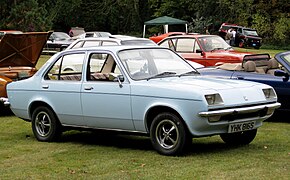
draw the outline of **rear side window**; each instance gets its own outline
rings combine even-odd
[[[83,47],[91,47],[100,46],[100,41],[85,41],[83,45]]]
[[[61,57],[57,60],[49,71],[45,76],[45,79],[48,80],[56,80],[58,81],[63,80],[76,81],[80,81],[82,76],[83,66],[85,55],[84,53],[80,53],[76,54],[71,54],[65,55]]]
[[[102,45],[104,46],[111,45],[118,45],[118,43],[117,42],[109,41],[103,41]]]
[[[194,50],[195,39],[193,38],[181,38],[177,40],[176,51],[179,52],[193,52]]]

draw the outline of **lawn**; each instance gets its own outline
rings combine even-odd
[[[1,116],[0,121],[0,179],[116,179],[264,179],[290,179],[290,123],[285,123],[265,122],[263,126],[259,129],[256,139],[249,145],[240,147],[234,147],[228,146],[222,142],[218,136],[204,138],[194,139],[190,150],[185,156],[177,157],[171,157],[159,155],[152,147],[149,138],[145,137],[128,135],[93,132],[87,132],[71,131],[64,133],[60,141],[54,143],[38,142],[34,137],[32,133],[30,123],[24,121],[14,116]]]

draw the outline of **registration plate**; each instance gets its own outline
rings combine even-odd
[[[251,130],[255,127],[255,121],[252,121],[248,122],[238,123],[230,124],[228,129],[228,133],[240,132],[244,131]]]

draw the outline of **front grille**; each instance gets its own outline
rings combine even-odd
[[[220,121],[233,121],[239,119],[244,119],[258,117],[263,117],[267,115],[267,110],[269,109],[265,108],[261,110],[256,112],[248,113],[241,114],[237,113],[232,114],[223,116],[220,119]]]

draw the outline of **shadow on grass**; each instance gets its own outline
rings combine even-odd
[[[96,145],[100,146],[113,147],[125,149],[129,149],[147,151],[155,151],[150,141],[150,137],[144,136],[139,136],[114,132],[98,131],[88,132],[84,131],[80,132],[76,131],[71,132],[67,132],[63,134],[59,142],[62,143],[76,143],[86,145]],[[237,148],[241,148],[241,146],[230,146],[226,144],[221,141],[214,141],[218,138],[212,140],[208,140],[211,138],[194,138],[191,145],[189,146],[187,150],[184,154],[186,156],[191,155],[195,155],[207,153],[220,153],[225,151],[229,151],[233,150]]]
[[[10,108],[8,107],[6,107],[1,104],[0,107],[0,117],[5,116],[10,116],[14,115]]]

